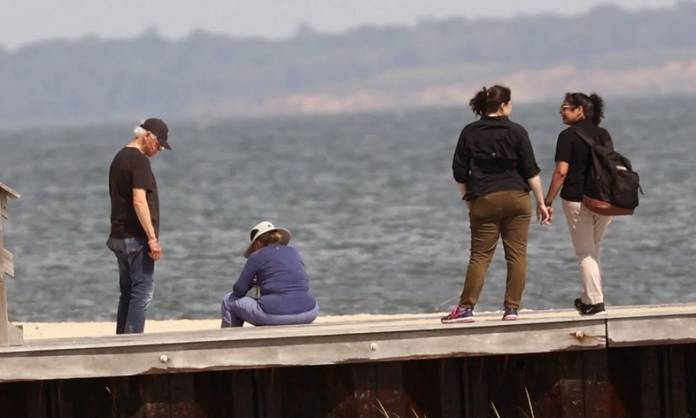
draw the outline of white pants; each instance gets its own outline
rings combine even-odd
[[[601,276],[600,257],[601,243],[607,227],[613,217],[595,214],[588,209],[580,202],[573,202],[562,199],[562,205],[566,218],[571,238],[575,251],[577,259],[582,271],[583,291],[581,299],[584,304],[596,304],[604,301]]]

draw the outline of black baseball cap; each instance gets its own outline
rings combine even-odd
[[[140,126],[144,129],[150,132],[155,135],[162,146],[167,149],[171,151],[171,146],[167,143],[168,133],[168,128],[165,122],[160,119],[156,118],[149,118],[142,122]]]

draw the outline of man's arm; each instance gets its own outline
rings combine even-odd
[[[151,220],[150,212],[146,197],[146,193],[145,189],[133,188],[133,206],[137,217],[148,239],[149,255],[153,260],[158,261],[161,257],[162,251]]]

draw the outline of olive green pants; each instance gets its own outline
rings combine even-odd
[[[484,283],[486,273],[495,252],[498,239],[502,237],[507,267],[506,289],[504,307],[519,308],[525,284],[527,267],[527,250],[528,232],[531,219],[531,205],[529,193],[521,191],[503,191],[488,194],[474,199],[471,203],[469,212],[471,235],[471,253],[464,286],[459,303],[462,307],[474,307],[478,300]]]

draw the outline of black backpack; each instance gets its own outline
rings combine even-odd
[[[643,193],[639,183],[639,175],[633,169],[629,159],[607,146],[602,145],[583,132],[580,128],[573,126],[573,130],[589,146],[591,157],[591,162],[588,167],[588,171],[585,179],[583,204],[593,212],[602,215],[631,215],[639,203],[638,192]]]

